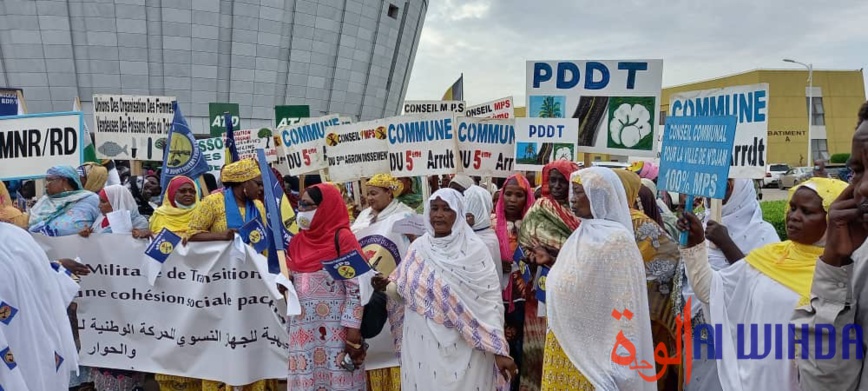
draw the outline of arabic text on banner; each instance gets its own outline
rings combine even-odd
[[[148,242],[134,239],[128,235],[105,234],[82,238],[77,236],[59,237],[33,236],[53,259],[75,255],[91,270],[91,274],[83,277],[78,299],[78,327],[81,340],[81,364],[87,366],[142,371],[221,381],[235,385],[248,384],[257,380],[285,377],[288,356],[285,349],[288,339],[279,309],[286,306],[268,286],[274,286],[274,277],[268,274],[266,260],[246,246],[243,254],[233,249],[232,242],[196,242],[175,249],[176,253],[166,261],[154,286],[149,286],[141,268]]]

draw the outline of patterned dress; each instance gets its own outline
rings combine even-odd
[[[335,281],[324,269],[313,273],[294,273],[294,284],[301,306],[301,315],[290,317],[288,322],[289,346],[289,363],[287,384],[289,390],[302,390],[321,391],[364,390],[366,385],[365,371],[363,367],[351,372],[339,366],[344,354],[345,328],[360,328],[364,306],[360,303],[358,280]]]

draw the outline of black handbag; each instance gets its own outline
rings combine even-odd
[[[369,303],[364,306],[363,316],[360,328],[361,338],[368,339],[373,338],[380,334],[388,318],[387,303],[387,297],[385,292],[374,291]],[[339,257],[341,255],[339,239],[340,228],[335,234],[335,248]]]

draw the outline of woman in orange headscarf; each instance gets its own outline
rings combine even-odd
[[[0,222],[6,222],[15,225],[24,229],[28,228],[29,217],[14,206],[11,196],[4,183],[0,180]]]

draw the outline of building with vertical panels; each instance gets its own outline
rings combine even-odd
[[[312,117],[334,112],[361,120],[397,115],[406,92],[429,0],[3,0],[0,4],[0,86],[23,88],[29,113],[70,110],[75,96],[80,97],[90,123],[92,94],[161,95],[176,96],[195,133],[208,133],[208,102],[239,103],[243,127],[274,126],[274,105],[310,105]]]
[[[808,90],[808,72],[804,70],[759,69],[734,75],[688,84],[664,88],[661,101],[662,119],[669,110],[670,95],[682,92],[767,83],[769,87],[768,108],[768,137],[767,164],[785,163],[793,167],[813,165],[813,159],[829,159],[833,153],[850,153],[852,136],[854,132],[859,108],[867,100],[862,70],[813,70],[813,90]],[[811,124],[811,159],[805,159],[808,139],[808,96],[812,96],[813,104]]]

